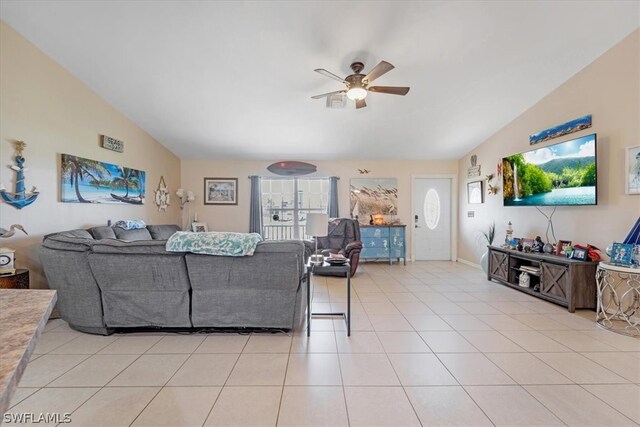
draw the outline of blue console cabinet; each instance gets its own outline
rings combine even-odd
[[[393,259],[398,259],[398,263],[402,257],[405,266],[406,264],[406,245],[405,232],[406,226],[402,225],[392,226],[374,226],[360,225],[361,236],[361,240],[363,244],[363,248],[360,255],[360,260],[375,259],[381,259],[388,260],[389,264],[392,264]]]

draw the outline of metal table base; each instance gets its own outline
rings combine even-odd
[[[311,322],[313,316],[340,316],[344,318],[347,329],[347,336],[350,336],[351,329],[350,325],[351,315],[351,294],[350,271],[350,266],[348,262],[342,265],[332,265],[326,262],[322,265],[306,264],[307,274],[307,336],[309,337],[311,333]],[[312,295],[311,276],[315,273],[321,272],[322,271],[326,271],[346,273],[347,297],[346,312],[311,312]]]
[[[596,321],[599,327],[622,334],[636,337],[640,337],[640,270],[626,267],[617,266],[601,262],[598,267],[596,274],[597,292],[597,310]]]

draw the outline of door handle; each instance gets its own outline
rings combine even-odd
[[[419,218],[417,214],[415,214],[414,217],[414,228],[420,228],[418,224]]]

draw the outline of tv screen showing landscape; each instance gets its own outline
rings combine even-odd
[[[596,134],[592,134],[561,143],[504,158],[502,162],[503,176],[503,198],[505,206],[553,206],[576,205],[595,205],[597,201],[596,183],[597,179],[596,156]]]

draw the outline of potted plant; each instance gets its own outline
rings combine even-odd
[[[482,234],[488,245],[492,245],[495,237],[495,230],[496,232],[495,221],[489,227],[487,231],[482,231]],[[486,274],[488,270],[488,249],[484,248],[486,249],[481,257],[480,263],[482,268]]]

